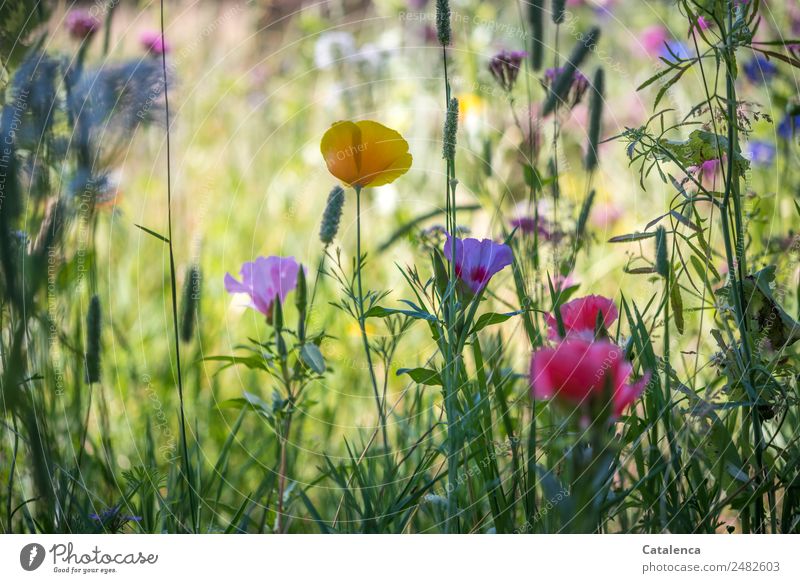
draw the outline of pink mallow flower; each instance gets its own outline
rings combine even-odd
[[[596,323],[598,318],[598,314],[602,313],[603,323],[607,329],[620,315],[612,299],[597,295],[590,295],[566,302],[559,307],[566,338],[580,338],[586,340],[594,339]],[[548,326],[548,337],[552,340],[560,340],[556,318],[551,314],[547,314],[545,319]]]
[[[477,293],[485,287],[493,275],[512,263],[513,255],[510,247],[504,244],[499,244],[489,239],[480,240],[472,238],[455,238],[456,253],[455,264],[455,270],[457,277],[467,284],[473,293]],[[453,261],[452,254],[453,239],[449,234],[443,248],[444,256],[450,261]]]
[[[76,9],[69,12],[66,18],[66,27],[70,35],[77,40],[84,40],[90,37],[100,28],[101,24],[99,19],[86,10],[80,9]]]
[[[717,191],[724,188],[722,166],[721,162],[725,163],[727,157],[723,155],[722,160],[718,159],[713,159],[704,161],[698,166],[694,166],[687,168],[691,173],[695,175],[705,189],[711,191]]]
[[[141,47],[148,52],[155,55],[159,55],[170,52],[171,48],[169,44],[164,39],[160,31],[154,30],[146,30],[141,32],[139,39]]]
[[[240,269],[241,283],[227,272],[224,281],[225,289],[230,293],[238,293],[247,294],[250,298],[250,307],[270,317],[273,305],[277,297],[283,303],[288,293],[296,288],[300,266],[293,257],[285,257],[272,256],[256,258],[254,262],[245,262]]]
[[[605,397],[606,392],[610,387],[613,406],[613,416],[618,416],[641,395],[650,377],[648,373],[631,385],[627,382],[633,371],[633,365],[625,360],[622,349],[606,339],[593,342],[581,339],[572,339],[562,342],[553,348],[543,348],[533,354],[530,367],[530,384],[534,398],[542,399],[552,398],[567,406],[588,409]]]

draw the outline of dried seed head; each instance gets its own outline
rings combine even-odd
[[[345,196],[344,191],[341,187],[337,185],[331,191],[328,197],[326,206],[323,213],[322,221],[319,235],[322,243],[327,246],[332,243],[337,234],[342,213]]]
[[[450,21],[451,15],[449,3],[449,0],[437,0],[436,5],[436,20],[437,36],[439,41],[442,46],[447,46],[451,43],[452,37],[451,25]]]
[[[90,384],[99,382],[101,375],[101,305],[98,295],[93,295],[90,301],[87,317],[87,338],[85,362],[86,370],[86,382]]]
[[[564,22],[565,16],[565,8],[566,0],[553,0],[552,5],[552,19],[555,24],[560,24]]]
[[[598,68],[594,76],[592,84],[592,91],[589,106],[589,115],[588,148],[585,159],[585,166],[588,171],[592,171],[596,168],[598,161],[598,148],[601,128],[601,124],[604,95],[604,72],[602,68]]]
[[[530,32],[532,41],[531,48],[531,66],[534,71],[540,70],[542,66],[544,58],[544,45],[543,41],[544,25],[544,0],[532,0],[529,6],[528,13],[528,19],[530,26]]]
[[[183,293],[181,324],[181,339],[185,342],[191,341],[194,332],[195,322],[199,316],[199,311],[201,288],[201,272],[198,264],[192,264],[188,270],[184,284]]]
[[[459,111],[459,103],[457,98],[451,98],[448,105],[443,131],[443,158],[450,161],[455,159]]]

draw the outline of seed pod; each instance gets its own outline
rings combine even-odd
[[[575,72],[585,59],[589,52],[594,49],[600,34],[600,29],[594,26],[590,31],[585,34],[580,36],[580,40],[575,46],[572,51],[560,73],[556,78],[551,87],[543,108],[542,115],[545,116],[553,111],[557,105],[565,101],[570,88],[572,85]]]
[[[565,17],[565,6],[566,0],[553,0],[552,5],[552,19],[555,24],[563,24]]]
[[[450,20],[451,16],[449,0],[437,0],[436,5],[436,20],[437,36],[439,41],[442,46],[447,46],[451,43],[452,37],[452,33]]]
[[[13,130],[15,110],[11,105],[5,105],[0,114],[0,144],[2,148],[0,155],[3,163],[2,182],[0,182],[0,264],[2,270],[5,296],[12,300],[14,304],[21,305],[21,295],[18,282],[17,263],[18,247],[14,238],[13,232],[16,228],[17,222],[22,209],[21,203],[22,199],[18,182],[18,164],[15,151],[15,135]]]
[[[665,278],[669,278],[670,270],[667,246],[667,235],[663,226],[659,226],[656,231],[655,241],[656,247],[656,270],[659,275]]]
[[[87,317],[87,337],[85,363],[86,371],[86,382],[89,384],[100,382],[101,372],[101,305],[98,295],[93,295],[90,301]]]
[[[598,149],[601,127],[602,115],[604,96],[604,69],[598,68],[595,73],[592,84],[592,92],[589,107],[589,116],[588,147],[585,159],[585,167],[588,171],[592,171],[597,167],[598,161]]]
[[[328,197],[326,206],[324,210],[319,234],[321,242],[326,246],[332,243],[337,234],[342,213],[345,196],[344,190],[337,184],[331,191]]]
[[[190,342],[194,333],[195,320],[199,317],[199,307],[201,288],[201,272],[198,265],[192,264],[188,270],[184,284],[182,303],[181,326],[181,339],[185,342]]]
[[[577,238],[582,239],[585,233],[585,228],[588,221],[596,192],[593,188],[583,203],[578,219],[576,228]]]
[[[459,101],[455,98],[451,98],[448,104],[443,131],[443,158],[451,162],[455,160],[459,109]]]
[[[544,43],[543,39],[544,27],[544,0],[532,0],[529,6],[528,14],[528,18],[531,29],[531,36],[532,40],[531,51],[531,66],[534,71],[541,70],[544,59]]]
[[[307,283],[304,269],[301,265],[298,271],[297,284],[295,295],[295,304],[298,311],[298,317],[297,334],[301,344],[305,339],[305,324],[307,304]]]

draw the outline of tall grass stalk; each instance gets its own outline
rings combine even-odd
[[[180,350],[180,331],[177,295],[177,280],[173,241],[172,212],[170,130],[170,118],[166,61],[166,51],[162,51],[161,55],[164,90],[166,126],[167,209],[167,243],[169,252],[170,274],[170,285],[176,365],[177,384],[179,403],[179,425],[183,465],[182,471],[188,492],[190,504],[190,517],[192,530],[197,532],[199,527],[197,514],[199,510],[194,489],[186,435],[186,420]],[[160,22],[161,42],[165,46],[164,0],[160,0]]]

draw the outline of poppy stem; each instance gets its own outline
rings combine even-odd
[[[389,453],[389,446],[384,409],[373,366],[368,338],[365,323],[364,297],[362,279],[362,268],[364,264],[361,247],[361,186],[355,185],[356,198],[357,238],[357,260],[356,267],[358,320],[366,359],[377,408],[383,438],[385,453]]]

